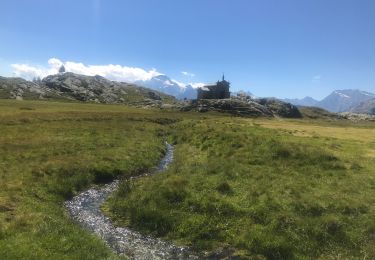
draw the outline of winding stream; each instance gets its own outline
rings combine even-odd
[[[116,180],[111,183],[107,184],[100,188],[92,188],[79,194],[65,204],[72,218],[82,226],[88,230],[96,234],[101,238],[119,255],[125,255],[133,259],[199,259],[191,253],[188,248],[177,246],[169,242],[160,239],[142,235],[138,232],[122,227],[116,227],[109,218],[101,212],[100,207],[105,201],[118,187],[120,181]],[[160,172],[166,169],[173,159],[173,148],[170,144],[166,143],[167,150],[165,155],[159,163],[156,169],[152,174]],[[149,175],[145,174],[141,177]]]

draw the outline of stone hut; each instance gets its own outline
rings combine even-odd
[[[230,98],[230,94],[229,87],[230,89],[230,84],[229,82],[225,80],[225,79],[223,74],[222,80],[217,82],[215,85],[207,85],[198,89],[197,95],[197,99],[223,99]]]

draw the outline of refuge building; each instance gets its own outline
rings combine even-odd
[[[216,81],[218,82],[214,85],[206,85],[200,88],[198,88],[197,95],[197,99],[223,99],[230,98],[230,92],[229,90],[230,86],[230,82],[226,81],[223,74],[221,81]]]

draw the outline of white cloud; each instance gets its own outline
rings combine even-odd
[[[180,72],[185,76],[191,77],[195,77],[195,75],[196,74],[185,71]]]
[[[109,64],[110,65],[84,65],[86,64],[71,61],[63,62],[56,58],[52,58],[48,60],[49,68],[32,66],[27,64],[12,64],[13,71],[16,76],[22,77],[27,79],[31,79],[35,77],[40,77],[42,78],[46,76],[58,73],[58,70],[61,65],[64,65],[66,72],[71,72],[79,74],[87,75],[91,76],[98,75],[105,77],[111,80],[121,81],[132,82],[139,80],[148,80],[157,75],[162,75],[156,69],[152,69],[148,71],[141,68]]]
[[[186,83],[180,82],[174,79],[172,79],[173,82],[177,84],[180,88],[185,88],[189,85],[193,87],[193,88],[197,88],[202,87],[207,84],[203,83],[197,82],[192,83],[194,82]]]
[[[207,84],[198,82],[196,83],[189,83],[189,85],[190,85],[194,88],[200,88],[206,85]]]
[[[13,64],[11,65],[14,70],[13,73],[15,76],[22,77],[29,79],[35,77],[42,77],[46,75],[45,71],[46,70],[31,66],[30,66],[26,64]]]
[[[177,84],[180,88],[186,88],[187,84],[182,82],[180,82],[174,79],[172,79],[173,82]]]
[[[48,60],[48,64],[52,67],[51,68],[57,69],[60,68],[63,64],[63,62],[56,58],[52,58]]]
[[[98,75],[102,76],[111,80],[129,82],[150,80],[153,76],[164,75],[155,69],[152,69],[147,71],[141,68],[109,64],[107,65],[88,65],[78,62],[68,61],[64,62],[56,58],[50,58],[48,61],[48,67],[43,67],[26,64],[12,64],[13,71],[14,75],[20,77],[31,80],[35,77],[43,78],[49,75],[57,74],[60,67],[64,65],[66,72],[72,72],[78,74],[93,76]],[[194,88],[203,87],[205,83],[195,82],[185,83],[172,79],[171,82],[166,82],[167,85],[173,85],[175,82],[180,88],[184,89],[187,85],[191,85]],[[191,73],[185,72],[188,76],[192,77],[196,75]]]

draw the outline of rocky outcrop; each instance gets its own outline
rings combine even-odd
[[[173,97],[145,88],[133,84],[111,81],[99,76],[87,76],[70,73],[65,73],[61,74],[53,75],[47,77],[42,80],[42,84],[60,93],[60,95],[68,96],[75,100],[96,102],[101,103],[123,103],[151,105],[159,106],[164,101],[174,102],[175,101]]]
[[[234,98],[229,99],[205,99],[189,101],[181,108],[184,111],[194,111],[203,112],[212,111],[228,113],[235,115],[249,117],[257,117],[261,116],[272,117],[301,118],[298,108],[293,105],[276,100],[261,99],[249,100],[245,100]]]
[[[0,77],[0,98],[29,99],[53,99],[74,100],[87,102],[104,103],[112,103],[125,104],[150,107],[160,107],[164,104],[174,104],[178,101],[174,97],[149,89],[128,83],[111,81],[100,76],[88,76],[76,74],[68,72],[48,76],[40,81],[32,82],[19,78],[8,78]]]
[[[363,114],[358,113],[346,112],[342,112],[344,113],[340,113],[340,117],[341,116],[346,119],[356,122],[361,121],[368,121],[375,122],[375,115],[366,114],[362,113]]]
[[[45,88],[36,83],[25,80],[21,78],[12,78],[0,77],[0,98],[9,99],[16,99],[20,100],[25,99],[36,99],[43,98],[49,91]]]

